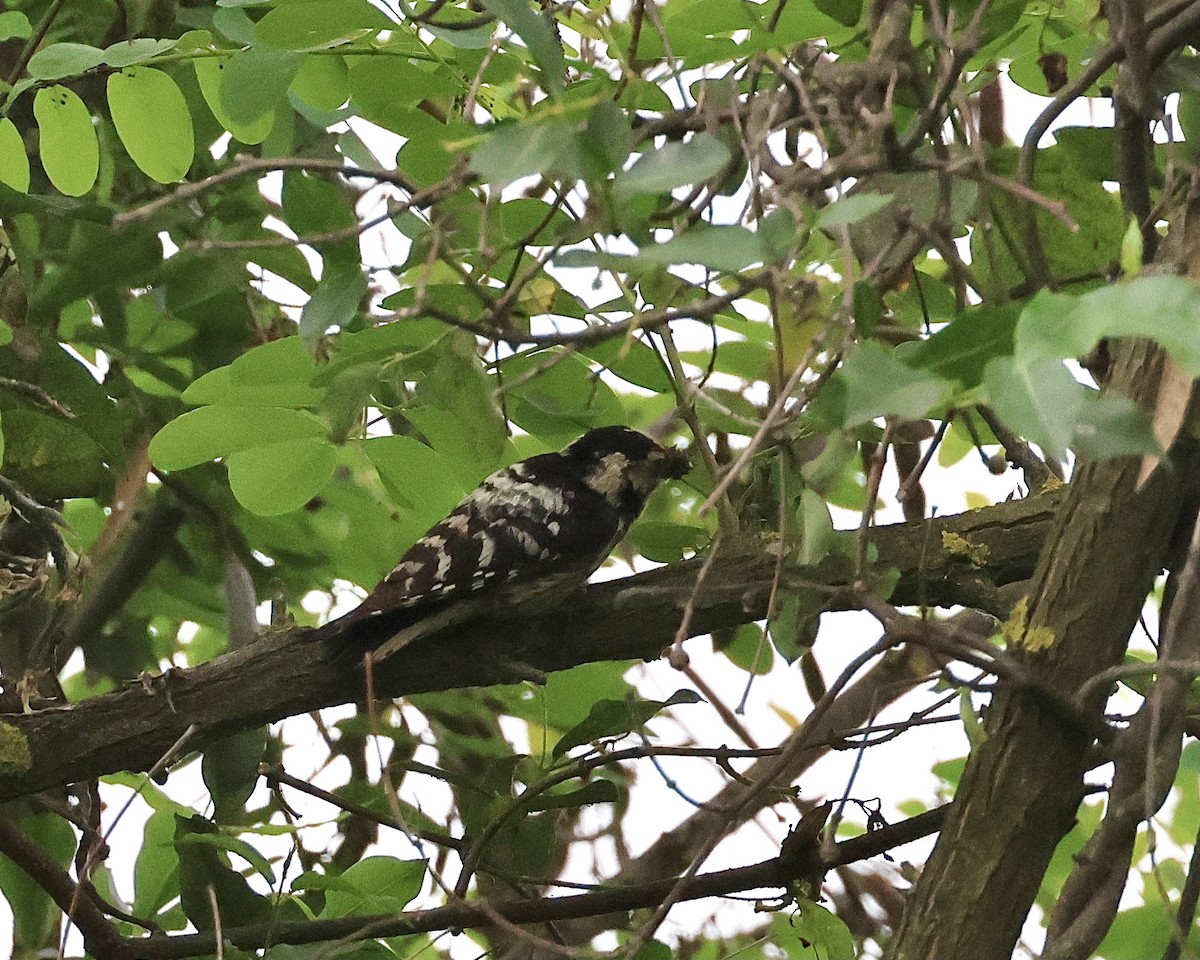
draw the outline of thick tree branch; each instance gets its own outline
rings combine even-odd
[[[114,960],[137,956],[129,943],[123,939],[93,901],[51,856],[7,818],[0,817],[0,853],[17,865],[52,898],[58,907],[76,924],[83,935],[89,954]]]
[[[987,711],[987,739],[971,754],[946,825],[905,910],[903,921],[887,955],[894,960],[923,960],[967,956],[980,960],[1008,960],[1058,842],[1074,825],[1093,737],[1063,722],[1024,690],[1001,684]],[[1184,505],[1196,497],[1195,481],[1200,455],[1194,439],[1174,443],[1169,461],[1145,476],[1137,458],[1080,462],[1031,586],[1023,638],[1011,644],[1031,672],[1099,719],[1108,690],[1088,681],[1120,661],[1155,578],[1171,562],[1178,525],[1192,521]],[[1115,343],[1113,373],[1107,389],[1152,409],[1162,384],[1165,352],[1147,341]],[[1161,250],[1163,267],[1184,263],[1191,278],[1200,281],[1200,259],[1195,256],[1200,206],[1192,197],[1168,216],[1173,228]]]
[[[1107,934],[1117,911],[1140,823],[1149,820],[1165,802],[1177,773],[1181,752],[1184,716],[1194,675],[1186,671],[1162,670],[1134,720],[1121,736],[1115,758],[1115,770],[1104,820],[1079,854],[1051,915],[1043,957],[1047,960],[1079,960],[1091,955]],[[1200,525],[1194,525],[1190,549],[1170,611],[1159,649],[1159,664],[1182,664],[1195,659],[1200,649]]]
[[[149,769],[188,730],[191,749],[249,727],[326,706],[361,699],[365,683],[357,656],[323,641],[323,632],[303,630],[264,638],[248,647],[188,670],[178,670],[66,708],[0,717],[0,800],[117,771]],[[695,559],[622,580],[590,586],[552,615],[502,621],[492,618],[416,644],[375,668],[376,691],[385,697],[511,681],[513,659],[548,672],[599,660],[654,659],[671,643],[701,564]],[[899,579],[890,600],[899,605],[987,605],[996,600],[997,587],[1030,577],[1060,498],[1046,495],[948,518],[876,528],[871,534],[880,566],[899,569]],[[767,543],[754,551],[718,560],[697,596],[690,637],[760,618],[764,613],[776,561]],[[854,608],[851,562],[832,556],[814,568],[788,568],[788,586],[826,592],[828,610]]]
[[[959,800],[908,906],[890,957],[928,960],[969,955],[980,960],[1009,958],[1054,847],[1074,823],[1091,738],[1037,703],[1027,691],[1001,687],[988,710],[988,738],[971,756],[958,793]],[[1042,680],[1069,697],[1093,674],[1119,661],[1154,578],[1163,568],[1181,498],[1179,471],[1159,471],[1142,490],[1137,488],[1138,461],[1131,459],[1085,464],[1078,469],[1031,591],[1029,624],[1043,631],[1049,648],[1025,655],[1027,667]],[[1124,346],[1117,369],[1128,393],[1140,399],[1152,394],[1162,354],[1145,343]],[[1099,717],[1104,697],[1099,690],[1083,708]],[[1084,600],[1104,595],[1105,603]]]

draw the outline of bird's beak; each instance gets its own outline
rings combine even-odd
[[[663,479],[680,479],[690,470],[691,466],[689,459],[684,452],[674,448],[663,448],[653,459],[659,476]]]

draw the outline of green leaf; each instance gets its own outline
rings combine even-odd
[[[1126,224],[1120,201],[1099,182],[1082,175],[1071,153],[1058,146],[1039,150],[1034,182],[1028,185],[1045,198],[1063,201],[1068,215],[1084,229],[1072,229],[1048,211],[1037,207],[1033,210],[1051,276],[1060,277],[1103,276],[1116,263]],[[987,200],[995,227],[971,232],[972,269],[986,288],[1010,289],[1026,281],[1028,255],[1023,242],[1023,200],[1003,191],[988,191]],[[991,172],[1009,179],[1016,174],[1017,149],[1006,147],[988,154],[988,167]]]
[[[773,263],[786,261],[801,235],[797,228],[796,219],[788,209],[781,207],[772,211],[759,221],[757,232],[761,240],[767,259]],[[870,331],[866,325],[870,319],[856,310],[855,314],[857,327],[868,335]],[[868,282],[859,280],[860,285]]]
[[[1016,330],[1016,354],[1022,362],[1031,357],[1053,356],[1071,358],[1085,356],[1101,339],[1123,337],[1147,337],[1159,342],[1191,377],[1200,376],[1200,293],[1191,281],[1182,277],[1159,275],[1138,278],[1128,283],[1116,283],[1087,293],[1077,298],[1039,294],[1023,311]]]
[[[446,69],[392,57],[362,57],[348,56],[346,60],[349,70],[349,87],[354,106],[358,108],[363,118],[393,131],[398,120],[401,124],[408,116],[412,106],[425,99],[443,95],[449,83],[457,84]]]
[[[528,238],[539,243],[552,241],[571,229],[575,222],[568,214],[558,207],[536,198],[520,197],[500,203],[494,210],[495,219],[488,222],[489,236],[495,241],[496,235],[490,232],[498,226],[500,234],[508,243]]]
[[[1054,135],[1057,147],[1077,176],[1100,183],[1119,179],[1120,175],[1117,164],[1119,147],[1116,127],[1089,127],[1079,126],[1055,128]]]
[[[312,889],[325,891],[325,905],[320,916],[326,918],[360,915],[393,914],[400,912],[419,894],[425,875],[425,864],[421,861],[407,861],[381,856],[363,858],[339,876],[309,873],[303,874],[292,883],[292,890]]]
[[[912,223],[927,223],[944,218],[953,223],[960,223],[975,216],[979,189],[975,183],[964,178],[946,178],[936,170],[873,173],[860,179],[849,194],[826,209],[829,216],[841,218],[836,211],[846,202],[859,198],[891,197],[891,201],[864,216],[855,213],[853,222],[848,225],[853,251],[862,263],[876,262],[885,272],[897,268],[906,256],[906,243],[897,243],[898,238],[912,235]],[[821,212],[821,225],[825,226],[826,211]],[[949,210],[943,210],[948,190]],[[924,297],[921,305],[933,308]]]
[[[643,557],[657,563],[669,563],[695,553],[702,549],[711,540],[711,533],[703,527],[658,521],[643,520],[634,524],[628,536]]]
[[[108,100],[113,121],[122,142],[130,156],[142,171],[159,183],[172,183],[184,178],[193,161],[194,137],[191,118],[185,98],[172,78],[157,69],[141,67],[121,71],[110,76],[107,85]]]
[[[256,26],[257,41],[267,47],[294,50],[310,50],[336,46],[381,30],[393,29],[397,26],[366,0],[284,0],[263,16]]]
[[[1139,407],[1127,398],[1118,396],[1094,396],[1082,406],[1077,417],[1071,439],[1071,448],[1082,455],[1098,459],[1125,456],[1162,456],[1164,452],[1154,433],[1149,418]]]
[[[251,3],[224,3],[218,0],[218,8],[212,16],[212,27],[237,46],[248,46],[257,43],[255,23],[241,7],[255,5]]]
[[[257,407],[315,407],[324,396],[324,390],[311,384],[319,369],[299,336],[281,338],[261,345],[239,356],[230,364],[213,370],[191,383],[182,395],[182,401],[191,405],[212,404]]]
[[[379,386],[381,364],[368,362],[362,364],[348,365],[339,371],[337,376],[330,378],[320,406],[320,413],[329,427],[330,436],[334,443],[341,444],[353,434],[359,433],[362,427],[364,408],[372,402],[372,393]]]
[[[508,430],[493,393],[494,380],[484,372],[473,338],[461,331],[440,341],[431,352],[436,358],[418,384],[412,404],[405,408],[405,416],[420,429],[430,445],[447,459],[467,489],[472,489],[481,477],[498,466],[507,453]]]
[[[215,898],[221,924],[232,925],[268,922],[273,912],[271,902],[253,891],[244,878],[230,867],[224,851],[230,838],[220,838],[216,826],[201,816],[184,817],[175,815],[175,844],[180,864],[180,891],[183,909],[188,918],[201,930],[213,930],[216,925],[211,898]]]
[[[619,340],[614,338],[592,346],[583,348],[582,353],[614,374],[630,383],[656,393],[670,393],[673,388],[673,383],[663,361],[653,350],[640,340]]]
[[[1121,244],[1119,259],[1122,274],[1126,277],[1134,277],[1140,274],[1143,266],[1144,242],[1137,216],[1131,216]]]
[[[682,688],[665,701],[644,700],[634,697],[624,700],[601,700],[593,704],[587,718],[565,733],[553,748],[552,755],[557,758],[562,756],[573,747],[600,740],[623,736],[644,726],[646,722],[665,709],[675,705],[702,702],[702,698],[696,692]]]
[[[176,841],[179,846],[205,846],[220,851],[236,854],[252,866],[269,885],[274,886],[276,882],[275,875],[268,859],[247,842],[235,836],[219,832],[211,833],[194,833]]]
[[[794,662],[811,649],[817,632],[820,616],[826,606],[827,598],[813,591],[799,590],[788,590],[783,592],[776,619],[769,623],[770,635],[774,646],[785,660],[790,663]],[[750,626],[756,637],[759,632],[757,627]]]
[[[845,26],[851,27],[857,24],[862,14],[862,0],[814,0],[814,4],[818,10],[836,20]]]
[[[147,61],[174,48],[178,42],[174,39],[136,38],[123,41],[111,45],[104,50],[104,64],[120,69]]]
[[[300,410],[223,405],[202,407],[184,414],[164,426],[151,441],[149,451],[152,461],[162,470],[180,470],[251,448],[259,448],[278,441],[325,438],[325,428],[316,416]]]
[[[529,719],[554,731],[563,731],[581,723],[587,716],[592,704],[600,699],[619,699],[633,694],[631,685],[622,678],[629,665],[622,662],[595,662],[574,667],[549,674],[543,694],[544,703],[536,704],[536,712]]]
[[[963,724],[964,730],[972,750],[979,748],[987,738],[987,734],[974,707],[969,689],[964,688],[959,691],[959,715]]]
[[[5,436],[3,474],[34,496],[49,500],[73,497],[90,497],[100,492],[106,478],[105,453],[92,437],[82,429],[79,421],[65,422],[58,416],[27,408],[16,408],[5,411]]]
[[[284,177],[281,197],[283,216],[288,225],[299,236],[322,234],[353,227],[357,220],[348,198],[337,186],[325,179],[299,171],[288,171]]]
[[[765,675],[770,672],[775,662],[775,649],[773,644],[763,636],[761,628],[755,624],[741,624],[731,630],[717,630],[713,632],[712,639],[713,651],[719,653],[736,667],[754,675]]]
[[[169,902],[179,896],[179,858],[174,846],[175,822],[173,813],[165,811],[155,811],[147,820],[144,828],[141,846],[134,865],[134,910],[139,917],[154,917]]]
[[[220,98],[222,106],[231,120],[240,125],[252,125],[268,115],[273,115],[277,104],[284,99],[299,67],[301,56],[293,52],[262,47],[252,47],[234,54],[225,64],[224,77],[220,84]]]
[[[23,139],[10,118],[0,119],[0,182],[21,193],[28,193],[30,181],[30,165]]]
[[[81,196],[89,191],[95,183],[99,168],[99,146],[91,115],[79,97],[66,87],[57,85],[37,91],[34,102],[34,113],[39,127],[40,139],[40,154],[43,167],[52,184],[62,193],[68,196]]]
[[[878,417],[892,415],[911,419],[923,416],[950,392],[950,384],[936,375],[910,367],[894,357],[891,351],[876,342],[867,342],[860,345],[845,363],[839,373],[846,385],[844,426],[851,427],[866,423]]]
[[[834,525],[827,503],[816,491],[806,487],[801,494],[798,515],[801,537],[799,549],[794,554],[797,563],[807,566],[814,566],[826,557],[833,547],[835,535]]]
[[[760,235],[739,226],[698,226],[654,247],[639,251],[639,259],[666,265],[681,263],[696,263],[717,270],[736,272],[767,259]]]
[[[856,223],[870,216],[887,206],[894,199],[890,193],[852,193],[833,202],[820,211],[817,221],[819,227],[828,230]]]
[[[558,159],[570,146],[572,138],[569,128],[558,122],[509,122],[501,125],[491,131],[471,155],[471,168],[491,183],[502,186],[522,177],[543,173],[551,168]]]
[[[300,336],[311,344],[333,327],[344,328],[354,319],[369,291],[366,274],[355,264],[338,264],[327,264],[326,271],[309,300],[302,309],[299,325]]]
[[[290,88],[291,92],[313,108],[329,111],[335,110],[342,106],[350,96],[349,77],[345,61],[342,57],[330,56],[312,56],[303,58]]]
[[[577,809],[584,806],[601,803],[615,803],[620,801],[621,793],[618,787],[609,780],[597,779],[576,790],[563,793],[542,794],[522,806],[527,812],[532,813],[555,809]]]
[[[505,391],[510,419],[552,448],[560,448],[588,428],[624,421],[624,409],[619,398],[605,382],[594,376],[589,365],[575,355],[558,359],[559,349],[537,351],[508,358],[501,363],[501,383],[514,383]]]
[[[674,955],[669,946],[659,941],[651,940],[644,944],[632,960],[671,960]]]
[[[246,803],[259,781],[259,766],[266,748],[268,731],[266,727],[255,727],[205,745],[201,767],[202,777],[214,803],[214,818],[223,822],[235,822],[241,818]]]
[[[275,114],[272,109],[247,121],[238,120],[225,106],[222,91],[226,81],[228,60],[214,57],[201,57],[192,61],[204,100],[220,125],[242,143],[250,145],[258,144],[265,140],[274,126]]]
[[[1081,408],[1087,401],[1089,389],[1076,380],[1058,359],[1044,358],[1028,364],[1019,364],[1011,357],[1002,357],[990,361],[985,368],[983,382],[992,404],[1005,422],[1022,436],[1041,447],[1046,454],[1062,459],[1069,448]]]
[[[798,900],[797,911],[791,916],[789,925],[795,936],[816,950],[823,960],[855,960],[854,938],[844,922],[826,908],[807,898]]]
[[[926,369],[940,376],[957,381],[965,387],[974,387],[982,381],[984,368],[991,359],[1012,354],[1014,350],[1014,336],[1020,314],[1014,307],[1006,305],[998,307],[982,306],[967,309],[927,340],[901,344],[894,351],[895,356],[911,367]]]
[[[250,511],[261,516],[273,516],[299,509],[324,489],[328,483],[337,460],[337,449],[323,436],[284,440],[263,446],[253,446],[230,453],[227,458],[230,487],[237,500]]]
[[[485,9],[511,27],[523,41],[541,70],[543,88],[553,97],[557,98],[563,92],[566,69],[560,40],[547,18],[535,12],[528,0],[482,0]]]
[[[0,42],[12,39],[29,39],[32,34],[32,27],[26,14],[18,11],[0,12]]]
[[[1105,338],[1144,336],[1158,341],[1192,377],[1200,374],[1200,297],[1191,282],[1179,277],[1160,275],[1107,286],[1076,297],[1042,291],[1023,309],[1015,327],[1013,356],[993,358],[985,367],[983,381],[994,405],[1011,427],[1058,458],[1069,448],[1094,458],[1162,453],[1144,414],[1126,400],[1099,395],[1076,381],[1063,364],[1064,359],[1084,356]]]
[[[388,127],[408,137],[408,141],[401,149],[396,159],[397,169],[412,177],[421,185],[431,185],[445,178],[458,158],[463,144],[477,136],[476,129],[454,119],[442,125],[417,106],[407,110],[404,120]]]
[[[28,874],[7,857],[0,857],[0,891],[12,912],[12,944],[16,955],[32,957],[44,949],[48,940],[57,936],[61,913],[55,903]],[[18,830],[53,863],[59,864],[63,870],[67,869],[75,849],[75,837],[69,825],[61,818],[48,812],[25,816],[10,825],[10,829]]]
[[[40,50],[30,59],[27,69],[30,76],[37,80],[52,80],[83,73],[105,62],[105,52],[96,47],[79,43],[63,42],[49,45]]]
[[[687,141],[667,143],[664,147],[645,153],[630,169],[616,176],[615,189],[619,195],[665,192],[675,188],[704,181],[718,174],[730,160],[730,153],[727,147],[713,136],[700,132]]]
[[[610,175],[620,170],[628,158],[633,142],[630,118],[615,102],[604,100],[593,107],[589,112],[585,123],[577,138],[575,150],[564,165],[576,177],[592,182],[606,179]]]
[[[441,455],[421,442],[406,436],[374,437],[363,442],[363,449],[379,471],[380,477],[398,503],[410,506],[419,516],[415,523],[420,529],[411,535],[413,540],[440,518],[446,515],[462,498],[467,489],[446,481],[453,476]]]

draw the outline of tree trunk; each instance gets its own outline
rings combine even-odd
[[[1003,685],[987,710],[987,739],[971,754],[953,807],[932,856],[916,886],[890,949],[891,960],[1009,960],[1056,844],[1073,826],[1094,736],[1046,706],[1034,692]],[[1182,478],[1196,473],[1194,451],[1176,451],[1175,468],[1163,466],[1138,490],[1139,460],[1132,458],[1080,465],[1031,585],[1028,628],[1048,628],[1054,641],[1046,650],[1019,654],[1034,677],[1071,698],[1088,678],[1120,661],[1153,581],[1164,567],[1184,499]],[[1118,348],[1111,387],[1147,408],[1153,405],[1164,365],[1161,351],[1146,342],[1131,342]],[[1081,707],[1100,724],[1108,690],[1096,688]]]

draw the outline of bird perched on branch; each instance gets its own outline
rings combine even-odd
[[[323,632],[350,643],[366,641],[376,661],[391,655],[415,640],[490,610],[527,609],[537,601],[552,601],[583,585],[614,549],[642,511],[650,494],[666,479],[683,477],[690,465],[683,452],[664,447],[639,432],[618,425],[591,430],[559,452],[536,456],[491,474],[447,516],[410,547],[392,571],[355,610],[330,624]]]

